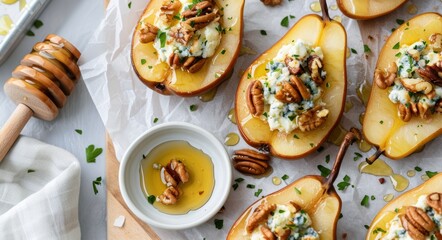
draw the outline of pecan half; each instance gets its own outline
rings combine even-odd
[[[160,17],[164,22],[168,23],[172,21],[174,15],[176,15],[180,10],[182,6],[181,2],[178,0],[164,0],[162,5],[160,9],[161,10]]]
[[[263,238],[265,240],[276,240],[276,237],[275,236],[268,226],[261,226],[260,228],[261,234],[262,232]]]
[[[436,33],[434,34],[433,34],[429,37],[430,43],[434,50],[438,52],[442,51],[442,34],[440,33]]]
[[[417,240],[425,240],[426,238],[426,237],[425,233],[420,232],[414,225],[409,222],[406,215],[402,215],[398,218],[400,218],[402,226],[407,230],[412,239]]]
[[[409,91],[414,93],[421,92],[425,94],[426,94],[430,93],[433,89],[433,87],[431,83],[424,80],[420,78],[401,78],[399,79],[403,86]]]
[[[303,72],[299,61],[288,56],[287,55],[284,61],[289,70],[290,74],[295,75],[302,74]]]
[[[143,24],[139,31],[140,31],[140,37],[139,41],[142,43],[146,43],[154,41],[158,32],[159,29],[155,26],[149,23],[143,23]]]
[[[177,201],[180,194],[179,190],[173,186],[169,186],[159,197],[160,202],[166,205],[171,205],[176,204]]]
[[[183,65],[183,69],[188,71],[189,73],[193,73],[197,72],[202,69],[207,59],[198,57],[197,58],[193,57],[188,57],[185,61]]]
[[[273,6],[280,5],[282,2],[282,0],[261,0],[262,3],[269,6]]]
[[[425,239],[432,231],[436,229],[436,225],[426,213],[422,209],[411,206],[406,207],[406,214],[400,216],[400,218],[402,225],[409,233],[412,238],[416,240]]]
[[[234,152],[232,159],[234,162],[234,168],[242,173],[246,173],[256,175],[264,174],[269,167],[269,164],[267,163],[270,159],[269,155],[250,149],[242,149]]]
[[[297,89],[301,95],[304,100],[306,100],[310,99],[311,96],[309,91],[300,78],[296,76],[290,76],[290,83],[291,83],[296,86]]]
[[[374,77],[374,81],[379,88],[384,89],[385,89],[393,84],[395,79],[397,75],[397,70],[398,70],[397,66],[395,62],[392,62],[387,69],[387,71],[386,72],[380,69],[376,69],[375,72]]]
[[[428,205],[434,209],[438,214],[442,214],[442,193],[439,193],[435,192],[430,194],[429,194],[426,199]]]
[[[217,12],[218,11],[213,11],[213,12],[203,15],[193,17],[186,20],[185,23],[189,25],[196,30],[202,29],[203,28],[208,25],[213,21],[217,21],[218,18],[219,20],[219,16]]]
[[[296,89],[294,85],[293,85],[289,82],[284,82],[281,89],[275,94],[275,98],[284,103],[298,103],[302,101],[302,99],[300,95]]]
[[[424,67],[426,68],[420,68],[415,71],[420,75],[418,76],[420,76],[427,81],[434,84],[438,86],[442,86],[442,61],[440,61],[432,65],[428,65]]]
[[[213,11],[213,5],[211,1],[203,1],[196,4],[190,9],[187,10],[182,13],[182,17],[186,19],[201,15],[204,15]]]
[[[323,65],[322,61],[319,56],[315,55],[311,55],[308,60],[308,67],[311,74],[312,79],[318,86],[322,84],[324,80],[322,77],[322,73]]]
[[[297,122],[298,122],[299,129],[304,132],[309,131],[311,131],[317,128],[323,124],[326,120],[329,114],[329,110],[326,109],[322,106],[317,106],[305,112],[300,115]]]
[[[263,88],[262,83],[258,80],[253,80],[249,85],[247,89],[246,98],[247,105],[250,112],[253,116],[259,116],[263,114],[264,110],[264,101]]]
[[[269,204],[262,202],[254,211],[248,220],[246,226],[246,230],[248,233],[252,233],[255,228],[262,222],[266,220],[270,213],[276,209],[276,204]]]
[[[170,170],[175,171],[178,176],[180,181],[184,183],[188,182],[189,178],[189,175],[184,164],[181,161],[173,159],[166,167],[166,169],[167,171],[169,166]]]
[[[410,106],[407,106],[403,104],[399,104],[398,107],[398,115],[401,120],[405,122],[407,122],[411,120],[412,114]]]
[[[169,57],[168,62],[171,68],[174,69],[180,67],[182,65],[182,61],[178,54],[174,53],[172,53]]]

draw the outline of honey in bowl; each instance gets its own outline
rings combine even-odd
[[[166,205],[158,201],[153,202],[153,206],[161,212],[169,214],[185,214],[191,210],[195,210],[203,206],[209,199],[212,193],[215,184],[213,165],[211,158],[201,150],[194,147],[186,141],[180,140],[174,140],[161,143],[150,151],[141,162],[140,167],[140,186],[146,197],[153,195],[157,197],[161,195],[167,187],[163,182],[161,178],[161,167],[165,167],[172,159],[180,160],[185,166],[189,176],[188,182],[184,183],[179,183],[180,195],[176,203],[172,205]]]

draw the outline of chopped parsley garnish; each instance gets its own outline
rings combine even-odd
[[[317,167],[319,170],[321,174],[321,176],[326,177],[328,177],[330,175],[331,171],[330,169],[321,165],[318,165]]]
[[[280,178],[285,181],[286,180],[290,177],[289,176],[285,174]]]
[[[400,47],[400,42],[397,42],[393,47],[392,49],[399,49]]]
[[[88,163],[92,163],[96,162],[96,157],[98,157],[103,151],[103,149],[101,148],[94,148],[96,147],[92,144],[85,149],[86,155],[86,159]]]
[[[157,34],[158,39],[160,40],[160,44],[161,48],[164,48],[166,43],[166,39],[167,35],[166,32],[164,32],[160,30],[159,30]]]
[[[415,171],[419,172],[423,171],[421,170],[423,169],[418,166],[417,166],[413,169],[415,169]]]
[[[252,77],[250,73],[247,74],[247,79],[250,79]]]
[[[153,123],[157,123],[159,119],[156,117],[155,117],[153,121]]]
[[[312,143],[308,144],[311,145],[309,146],[313,148],[315,145]]]
[[[362,154],[358,153],[359,152],[354,152],[355,156],[353,159],[355,161],[356,161],[362,158],[363,157]]]
[[[328,163],[330,162],[330,155],[329,154],[325,156],[325,162]]]
[[[374,234],[381,233],[385,233],[387,232],[383,229],[379,227],[377,228],[373,231]]]
[[[340,212],[339,219],[343,218],[343,214],[341,213]]]
[[[197,110],[198,109],[198,105],[193,104],[191,105],[190,105],[189,109],[191,110],[189,111],[193,111],[192,112]]]
[[[36,171],[33,169],[29,169],[28,168],[27,173],[32,173]]]
[[[151,195],[147,197],[148,202],[153,205],[156,200],[156,197],[153,195]]]
[[[258,189],[254,194],[255,197],[257,197],[261,194],[263,190],[262,189]]]
[[[221,54],[225,54],[226,50],[224,48],[221,52]]]
[[[371,199],[372,201],[376,199],[377,198],[373,195],[372,194]]]
[[[297,194],[301,195],[303,193],[296,187],[294,187],[295,190]]]
[[[146,62],[146,59],[141,59],[141,63],[142,65],[146,64],[147,60]]]
[[[92,182],[93,189],[95,196],[98,192],[97,185],[101,185],[102,178],[101,177],[97,177],[95,181],[94,179]]]
[[[42,21],[38,19],[34,21],[33,26],[38,29],[39,28],[43,26],[44,25]]]
[[[382,124],[385,122],[382,120],[380,120],[379,123]]]
[[[247,184],[247,186],[245,187],[252,189],[256,188],[255,187],[255,185],[251,184]]]
[[[402,53],[400,52],[399,52],[394,56],[398,58],[401,57]]]
[[[343,181],[342,181],[337,184],[338,188],[338,190],[344,191],[349,185],[350,187],[350,177],[347,175],[345,175],[343,179]]]
[[[436,175],[438,174],[438,172],[426,171],[426,175],[430,178],[431,178]]]
[[[319,153],[323,151],[325,149],[323,148],[325,147],[321,146],[317,149],[317,153],[318,151]]]
[[[353,48],[351,48],[351,52],[355,54],[358,54],[356,50]]]
[[[260,30],[260,34],[264,36],[268,35],[266,34],[268,33],[264,30]]]
[[[29,29],[26,33],[27,36],[32,36],[30,37],[35,36],[34,32],[30,30]]]
[[[290,19],[294,19],[296,17],[293,15],[289,15]]]
[[[181,20],[181,18],[179,14],[175,15],[172,17],[177,20]]]
[[[239,186],[239,184],[238,183],[234,183],[232,186],[233,190],[235,191]]]
[[[370,53],[371,51],[371,50],[368,45],[364,44],[364,53]]]
[[[80,135],[82,135],[83,131],[80,129],[75,129],[74,131]]]
[[[367,195],[365,195],[361,202],[361,206],[363,206],[368,207],[369,205],[369,196]]]
[[[369,229],[369,225],[364,225],[364,227],[368,230]]]
[[[401,19],[396,19],[396,23],[399,25],[402,25],[405,21]]]
[[[294,136],[295,139],[300,139],[295,133]]]
[[[280,25],[284,27],[288,27],[289,23],[289,17],[287,16],[285,17],[281,20],[281,21]]]
[[[234,180],[236,181],[235,182],[239,183],[245,180],[242,178],[238,178]]]
[[[222,229],[223,227],[223,219],[215,219],[214,222],[216,228],[218,229]]]
[[[128,8],[131,9],[132,2],[129,2],[128,4]]]

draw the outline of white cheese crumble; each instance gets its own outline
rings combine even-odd
[[[290,75],[288,67],[285,63],[285,58],[288,56],[294,59],[290,64],[292,67],[299,64],[305,69],[307,69],[307,59],[312,55],[317,55],[322,61],[323,57],[323,53],[320,47],[313,47],[301,40],[296,40],[298,41],[282,46],[275,58],[268,63],[266,68],[268,71],[265,77],[261,78],[260,80],[263,86],[263,92],[265,105],[267,110],[261,117],[262,119],[267,121],[271,130],[277,130],[282,132],[289,133],[298,127],[297,118],[301,113],[310,109],[317,105],[322,104],[320,100],[323,91],[312,79],[309,73],[306,72],[299,76],[310,92],[311,98],[298,103],[284,103],[275,98],[275,94],[281,90],[281,86],[284,82],[289,81]],[[325,78],[326,74],[324,70],[322,78]]]

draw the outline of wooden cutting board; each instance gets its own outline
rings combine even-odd
[[[124,201],[119,189],[118,177],[119,167],[119,163],[116,157],[113,145],[109,135],[106,135],[106,168],[107,216],[107,239],[111,240],[134,239],[160,239],[150,227],[139,219],[133,214],[130,211]],[[120,216],[124,216],[126,220],[124,226],[120,228],[114,226],[114,220]]]

